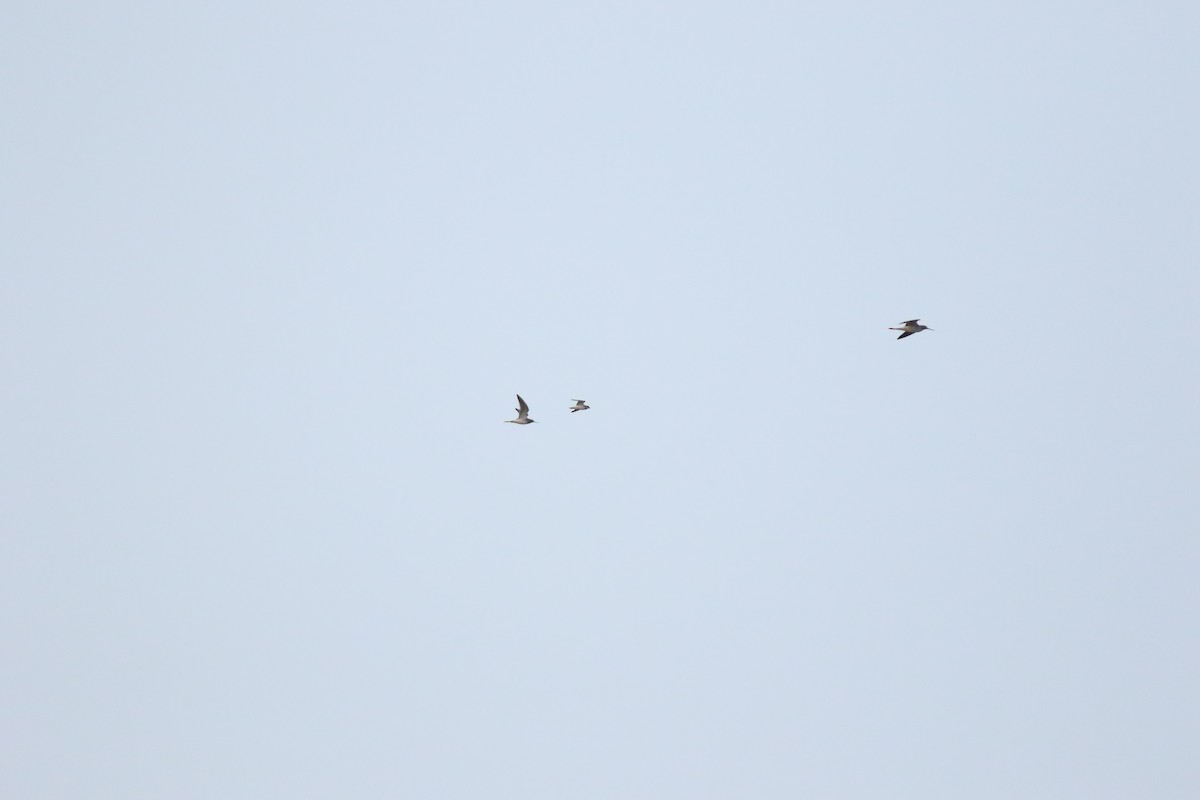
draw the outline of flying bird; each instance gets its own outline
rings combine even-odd
[[[527,425],[536,421],[528,416],[529,412],[528,405],[519,394],[516,395],[518,403],[518,408],[514,410],[518,412],[517,418],[513,420],[507,420],[506,422],[522,425]]]
[[[924,330],[934,330],[925,325],[919,324],[919,319],[913,319],[901,323],[901,327],[891,327],[890,330],[896,330],[903,331],[897,340],[904,338]]]
[[[588,410],[590,407],[582,400],[578,400],[574,400],[575,406],[570,408],[571,414],[577,411]]]

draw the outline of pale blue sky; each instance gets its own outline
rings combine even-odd
[[[24,800],[342,798],[695,800],[699,798],[1193,798],[1200,795],[1198,345],[1200,338],[1200,6],[1192,2],[837,3],[251,3],[8,3],[0,27],[0,364],[4,377],[0,479],[0,795]],[[887,327],[914,316],[937,329],[897,342]],[[505,425],[520,391],[539,425]]]

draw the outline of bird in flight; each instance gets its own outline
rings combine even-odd
[[[517,411],[518,415],[516,419],[506,421],[514,424],[525,425],[536,422],[528,416],[529,412],[529,406],[518,393],[517,397],[518,405]]]
[[[903,331],[897,340],[904,338],[924,330],[934,330],[925,325],[919,324],[919,319],[914,319],[903,322],[900,327],[892,327],[888,330],[896,330]]]
[[[571,414],[577,411],[588,410],[590,407],[582,400],[578,400],[574,400],[575,406],[570,408]]]

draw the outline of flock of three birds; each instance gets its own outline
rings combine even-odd
[[[924,330],[934,330],[920,323],[919,318],[902,322],[899,327],[890,327],[889,330],[896,330],[903,331],[897,340],[904,338]],[[535,422],[529,415],[529,406],[518,393],[517,418],[506,422],[523,425]],[[578,411],[586,410],[590,408],[583,400],[574,400],[575,405],[569,408],[571,413]]]

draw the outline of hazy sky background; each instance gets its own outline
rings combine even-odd
[[[0,403],[0,796],[25,800],[351,798],[655,800],[817,798],[1194,798],[1200,795],[1200,424],[1200,5],[1194,2],[502,3],[67,3],[9,0],[0,19]],[[914,316],[936,329],[898,342],[887,327]],[[506,425],[520,391],[539,425]]]

